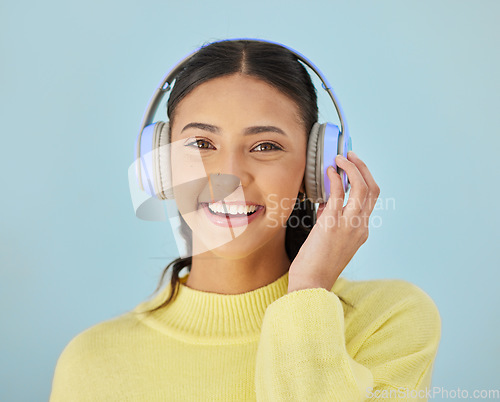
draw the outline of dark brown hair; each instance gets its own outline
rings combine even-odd
[[[175,110],[181,100],[195,88],[201,84],[215,78],[238,73],[258,78],[274,87],[289,97],[298,105],[300,113],[299,117],[303,123],[308,136],[313,125],[318,119],[317,97],[315,88],[305,67],[299,62],[294,54],[284,47],[272,43],[244,40],[216,42],[203,46],[188,62],[177,76],[167,103],[167,113],[171,127],[175,114]],[[309,200],[301,201],[297,200],[292,213],[287,222],[285,241],[285,247],[289,260],[293,261],[316,221],[316,214],[314,206]],[[180,284],[179,279],[179,273],[185,268],[191,270],[192,257],[174,259],[162,272],[158,286],[153,293],[157,292],[162,286],[167,273],[171,268],[172,272],[170,283],[171,289],[169,296],[164,302],[148,312],[152,312],[166,306],[175,299]],[[181,232],[187,243],[190,252],[190,229],[181,216]]]

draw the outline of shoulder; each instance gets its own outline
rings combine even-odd
[[[106,389],[107,383],[112,376],[127,365],[127,351],[133,350],[134,332],[143,330],[143,325],[129,312],[120,316],[94,325],[74,336],[64,348],[57,361],[52,382],[52,388],[50,401],[62,401],[73,400],[77,401],[95,400],[95,389]]]
[[[70,341],[64,348],[58,360],[56,370],[60,370],[61,367],[79,367],[83,369],[86,365],[95,365],[96,361],[108,358],[119,347],[123,345],[134,331],[138,331],[141,327],[138,320],[129,312],[119,316],[96,324],[82,331],[73,337]]]
[[[331,291],[335,293],[352,306],[343,303],[345,317],[358,332],[363,327],[367,333],[384,330],[388,332],[395,331],[408,339],[419,339],[423,342],[438,342],[441,335],[441,317],[437,306],[431,297],[420,287],[408,281],[400,279],[383,279],[356,281],[343,278],[334,285]]]
[[[437,306],[429,295],[420,287],[408,281],[401,279],[380,279],[356,281],[340,277],[334,286],[331,291],[357,304],[362,304],[362,305],[375,303],[374,307],[387,308],[396,305],[406,305],[408,306],[417,304],[428,309],[437,311]]]

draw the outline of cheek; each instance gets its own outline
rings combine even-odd
[[[287,165],[285,169],[282,165],[271,169],[267,169],[262,172],[260,187],[265,191],[268,203],[267,207],[274,210],[280,210],[286,214],[291,213],[296,202],[296,200],[302,184],[305,166],[305,157],[303,161],[298,161]]]
[[[206,176],[205,168],[203,162],[201,154],[192,149],[187,149],[184,145],[183,141],[177,141],[170,144],[171,169],[172,173],[172,182],[174,186],[178,186],[194,180],[198,180]]]
[[[178,145],[174,144],[171,150],[171,176],[174,195],[179,211],[184,215],[197,210],[198,206],[198,199],[201,192],[205,186],[207,181],[206,175],[203,163],[200,156],[189,154],[182,148]]]

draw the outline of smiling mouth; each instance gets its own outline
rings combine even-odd
[[[208,206],[208,211],[212,214],[217,216],[236,217],[245,217],[250,216],[260,210],[264,208],[262,205],[250,203],[223,203],[218,201],[214,203],[206,202],[200,203],[202,207]]]

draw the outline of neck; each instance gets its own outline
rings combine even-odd
[[[279,236],[248,255],[240,258],[228,258],[209,251],[192,257],[191,270],[185,285],[190,288],[202,291],[228,295],[245,293],[270,284],[287,272],[290,266],[290,261],[286,253],[284,236]]]

